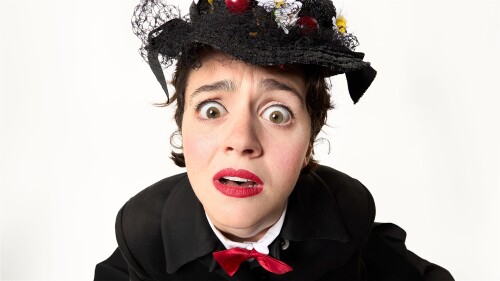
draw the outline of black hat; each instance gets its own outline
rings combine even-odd
[[[134,33],[144,42],[140,52],[147,61],[168,97],[168,91],[162,68],[167,66],[194,47],[200,45],[208,45],[235,58],[254,65],[275,65],[296,64],[317,66],[324,77],[345,73],[351,98],[356,103],[368,88],[376,75],[376,71],[371,67],[369,62],[362,61],[365,54],[353,51],[358,44],[356,37],[346,31],[345,19],[337,14],[331,0],[194,0],[190,8],[189,15],[181,16],[179,9],[165,2],[168,0],[141,0],[140,4],[135,8],[132,22]]]

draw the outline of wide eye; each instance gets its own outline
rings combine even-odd
[[[264,110],[262,114],[262,117],[267,120],[273,123],[278,124],[284,124],[288,123],[292,116],[291,112],[286,108],[284,106],[278,105],[273,105]]]
[[[218,118],[225,115],[227,112],[225,108],[219,103],[214,101],[209,101],[200,105],[198,110],[199,114],[202,119],[213,119]]]

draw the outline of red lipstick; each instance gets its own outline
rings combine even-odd
[[[242,169],[237,170],[229,168],[220,171],[216,173],[213,177],[213,183],[216,189],[223,194],[230,197],[243,198],[254,196],[258,194],[262,191],[264,186],[262,180],[258,176],[254,174],[249,171]]]

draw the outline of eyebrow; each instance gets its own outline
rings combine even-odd
[[[214,92],[219,91],[230,92],[234,92],[236,89],[235,84],[230,80],[222,80],[212,83],[203,85],[197,88],[190,96],[190,101],[198,94],[202,92]]]
[[[190,98],[190,103],[193,98],[197,95],[203,92],[215,92],[219,91],[228,92],[232,92],[236,91],[236,87],[232,80],[221,80],[212,83],[203,85],[199,87],[191,93]],[[271,78],[261,79],[258,86],[267,91],[277,90],[286,91],[291,93],[298,98],[301,103],[304,103],[304,99],[302,95],[292,86],[286,83]]]
[[[274,79],[268,78],[266,79],[262,79],[260,82],[260,87],[261,87],[265,90],[269,91],[274,90],[278,90],[290,92],[299,99],[301,103],[304,103],[304,98],[297,89],[296,89],[292,86],[288,84]]]

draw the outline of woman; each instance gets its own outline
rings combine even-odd
[[[175,164],[186,168],[187,173],[167,178],[147,188],[127,202],[117,215],[116,228],[119,249],[107,260],[96,267],[95,280],[382,280],[453,279],[447,271],[412,254],[404,246],[404,231],[391,224],[374,225],[375,205],[369,192],[359,181],[331,168],[318,165],[313,158],[313,145],[331,107],[326,77],[345,72],[353,102],[357,102],[372,82],[376,73],[369,63],[363,61],[363,54],[354,52],[357,42],[354,36],[346,32],[345,20],[337,14],[331,1],[199,0],[191,5],[189,21],[181,19],[171,6],[144,0],[136,9],[133,20],[135,33],[144,40],[143,52],[158,80],[169,97],[161,66],[168,65],[173,58],[178,60],[173,80],[175,91],[172,101],[177,101],[175,117],[182,139],[182,153],[171,153]],[[158,25],[158,18],[166,23]]]

